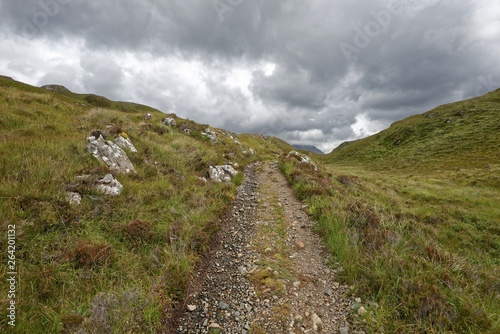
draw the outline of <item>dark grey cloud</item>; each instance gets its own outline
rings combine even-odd
[[[264,132],[294,142],[312,143],[328,150],[341,142],[372,133],[397,120],[441,104],[485,93],[500,86],[500,65],[497,56],[500,51],[500,5],[487,0],[360,0],[356,1],[300,0],[171,0],[167,1],[111,0],[19,0],[0,2],[1,21],[0,70],[40,84],[59,83],[82,92],[92,92],[116,99],[135,100],[199,121],[241,132]],[[266,64],[275,64],[274,73],[266,71]]]

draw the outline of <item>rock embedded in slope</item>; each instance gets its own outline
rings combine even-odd
[[[217,166],[210,166],[208,170],[208,175],[210,180],[220,183],[221,182],[229,182],[238,172],[230,165],[221,165]]]
[[[111,141],[106,141],[103,135],[98,131],[94,131],[87,139],[88,143],[86,147],[87,151],[91,153],[95,158],[104,163],[109,167],[111,171],[118,173],[134,173],[136,172],[134,167],[127,155],[119,146]]]
[[[67,192],[66,194],[66,198],[70,205],[75,206],[77,206],[81,204],[82,199],[81,195],[77,192]]]
[[[120,148],[128,150],[131,152],[136,153],[138,152],[134,145],[132,143],[130,139],[126,133],[119,133],[121,134],[115,136],[114,141]]]
[[[170,126],[175,127],[176,125],[176,121],[175,119],[170,117],[167,117],[162,119],[162,123],[167,126]]]
[[[40,87],[42,88],[53,92],[62,93],[71,93],[71,91],[65,87],[61,85],[49,84],[51,85],[46,85]]]
[[[318,169],[316,165],[314,163],[310,158],[310,157],[304,154],[298,152],[294,150],[293,150],[289,152],[287,156],[288,158],[293,157],[297,158],[301,163],[309,164],[309,165],[313,166],[314,170],[317,171]]]
[[[207,138],[213,143],[218,143],[218,141],[217,134],[209,128],[208,128],[204,130],[205,131],[201,133],[201,135]]]
[[[123,189],[123,187],[120,182],[115,179],[114,178],[111,174],[107,174],[104,178],[97,180],[96,187],[97,190],[106,195],[113,196],[118,196],[121,192]]]

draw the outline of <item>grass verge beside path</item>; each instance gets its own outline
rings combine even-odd
[[[294,159],[283,158],[279,166],[300,199],[309,205],[309,212],[318,222],[318,229],[335,259],[345,270],[341,277],[355,288],[354,292],[367,300],[377,302],[380,307],[376,308],[365,305],[369,311],[364,317],[352,316],[359,323],[365,322],[370,332],[402,333],[498,333],[500,329],[500,283],[498,275],[500,268],[499,190],[479,183],[466,187],[452,174],[443,174],[438,178],[428,173],[409,175],[403,172],[371,172],[365,168],[336,165],[321,166],[320,173]]]

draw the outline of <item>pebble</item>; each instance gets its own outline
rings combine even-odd
[[[313,326],[313,330],[317,331],[321,326],[322,325],[322,321],[320,317],[315,313],[312,313],[311,318],[311,319]]]
[[[295,246],[300,250],[304,249],[305,247],[304,243],[302,241],[296,240],[295,242]]]
[[[190,312],[192,312],[196,310],[196,305],[187,305],[187,310]]]
[[[349,334],[349,328],[347,327],[341,327],[339,330],[339,334]]]
[[[367,311],[362,305],[358,310],[358,312],[357,310],[358,315],[362,316],[366,314],[367,312]]]

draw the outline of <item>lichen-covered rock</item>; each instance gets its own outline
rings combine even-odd
[[[288,158],[292,157],[292,156],[297,158],[301,163],[305,163],[310,165],[313,166],[315,171],[319,170],[318,169],[317,167],[310,158],[310,157],[304,154],[298,152],[294,150],[293,150],[289,152],[287,156]]]
[[[92,133],[93,134],[86,139],[88,143],[86,147],[87,151],[91,153],[95,158],[104,163],[113,171],[117,173],[134,173],[136,172],[134,167],[127,155],[118,145],[110,141],[106,141],[102,135],[98,135],[96,131]]]
[[[120,135],[115,136],[114,141],[120,148],[129,150],[130,151],[134,153],[137,153],[137,150],[132,143],[130,139],[127,135],[125,138],[124,133],[118,134]]]
[[[206,128],[201,134],[207,138],[213,143],[217,143],[218,141],[217,134],[209,128]]]
[[[162,123],[167,126],[171,126],[175,127],[176,126],[176,122],[174,118],[168,117],[162,119]]]
[[[105,195],[114,196],[119,196],[123,188],[122,184],[114,178],[111,174],[107,174],[104,178],[97,180],[96,187],[96,189]]]
[[[232,167],[234,166],[226,165],[221,165],[217,166],[210,166],[208,170],[208,173],[209,179],[215,182],[227,182],[231,180],[238,172]]]

